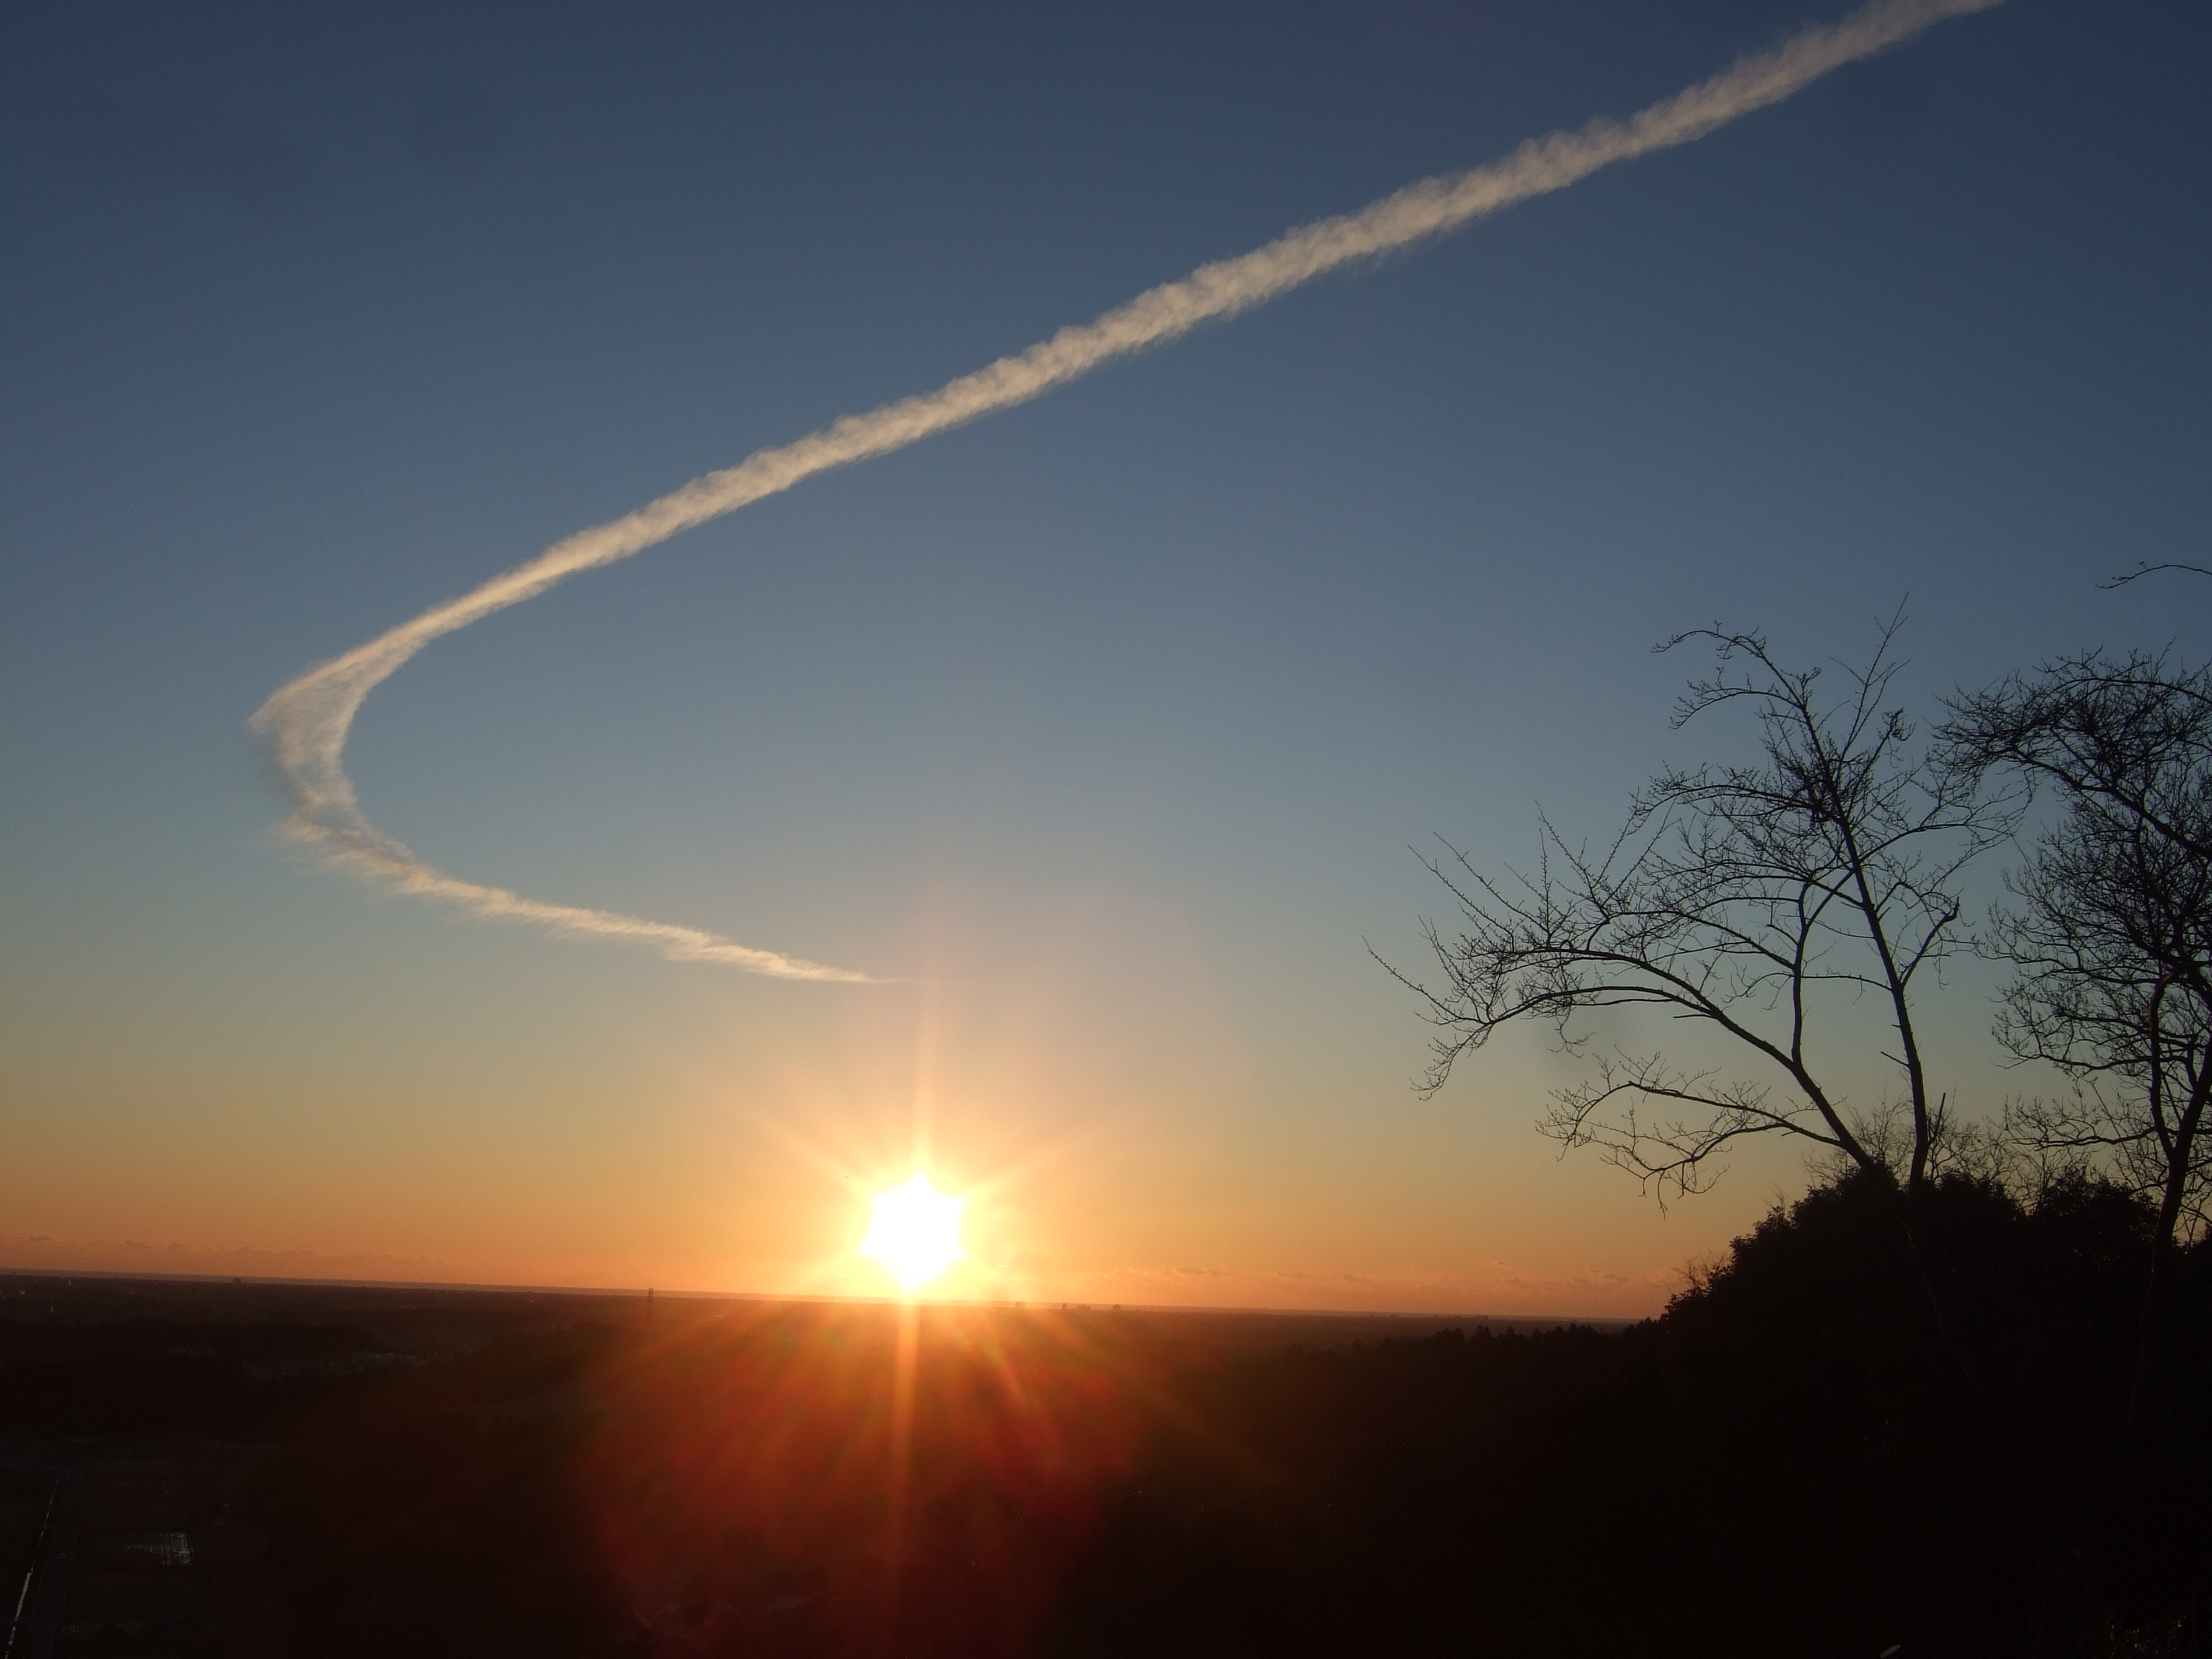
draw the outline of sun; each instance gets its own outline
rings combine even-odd
[[[917,1172],[902,1185],[878,1194],[874,1200],[872,1224],[860,1250],[882,1265],[908,1294],[938,1277],[964,1255],[958,1233],[966,1200],[939,1192],[924,1175]]]

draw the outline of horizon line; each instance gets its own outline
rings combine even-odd
[[[799,1305],[968,1310],[977,1311],[1123,1313],[1434,1321],[1570,1327],[1627,1328],[1660,1316],[1623,1316],[1280,1307],[1208,1304],[1115,1303],[1060,1299],[965,1298],[696,1290],[459,1281],[354,1279],[0,1267],[0,1277],[64,1281],[91,1279],[125,1283],[453,1292],[477,1295],[532,1295],[720,1301]]]

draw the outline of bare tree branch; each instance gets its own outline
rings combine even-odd
[[[1942,732],[1948,765],[1966,776],[2007,771],[2056,796],[2060,815],[2007,884],[2014,902],[1995,911],[1979,948],[2014,969],[1996,1034],[2015,1057],[2051,1064],[2076,1081],[2071,1099],[2014,1104],[2008,1122],[2016,1135],[2041,1155],[2066,1156],[2158,1201],[2162,1251],[2202,1231],[2212,1177],[2212,1140],[2204,1120],[2212,1105],[2212,669],[2179,667],[2163,656],[2087,653],[2060,659],[1953,703],[1954,717]]]
[[[2101,590],[2111,591],[2124,586],[2148,574],[2171,570],[2212,576],[2212,569],[2179,562],[2165,562],[2158,563],[2140,562],[2134,570],[2097,584]]]
[[[1700,641],[1714,649],[1715,672],[1692,682],[1674,712],[1676,726],[1739,703],[1756,712],[1762,754],[1758,763],[1663,770],[1632,798],[1625,824],[1600,851],[1571,842],[1540,816],[1540,861],[1534,873],[1487,874],[1455,847],[1423,860],[1460,910],[1451,931],[1425,921],[1422,933],[1442,977],[1435,986],[1382,964],[1415,994],[1438,1034],[1419,1086],[1433,1094],[1462,1059],[1514,1021],[1542,1019],[1567,1053],[1585,1053],[1597,1036],[1591,1016],[1625,1007],[1652,1008],[1723,1036],[1739,1052],[1745,1073],[1685,1069],[1660,1054],[1602,1054],[1589,1080],[1559,1091],[1539,1127],[1569,1148],[1590,1146],[1663,1199],[1709,1186],[1723,1150],[1747,1135],[1794,1134],[1865,1170],[1888,1169],[1887,1153],[1862,1139],[1860,1119],[1815,1066],[1811,1041],[1834,992],[1879,994],[1897,1036],[1897,1066],[1913,1130],[1895,1173],[1910,1188],[1926,1180],[1941,1105],[1931,1103],[1911,1006],[1916,977],[1960,945],[1955,880],[1966,864],[2012,830],[2016,803],[1969,778],[1927,765],[1904,714],[1889,704],[1900,617],[1884,625],[1871,663],[1851,669],[1832,702],[1820,696],[1821,671],[1784,667],[1760,635],[1709,629],[1679,635],[1659,649]]]

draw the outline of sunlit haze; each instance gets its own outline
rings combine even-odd
[[[1618,1009],[1581,1055],[1516,1025],[1420,1094],[1431,1030],[1407,988],[1452,901],[1422,861],[1448,842],[1487,872],[1536,867],[1540,823],[1601,846],[1653,771],[1753,755],[1752,720],[1668,724],[1691,660],[1653,644],[1709,623],[1764,629],[1791,663],[1854,659],[1903,604],[1898,699],[1926,732],[1946,696],[2066,651],[2212,639],[2212,582],[2099,586],[2138,562],[2205,557],[2212,386],[2212,10],[2187,4],[1814,1],[1139,4],[1081,9],[12,8],[0,16],[0,1267],[935,1301],[1644,1317],[1808,1177],[1802,1146],[1743,1140],[1711,1193],[1662,1205],[1589,1148],[1564,1155],[1531,1127],[1600,1058],[1680,1041],[1650,1010]],[[1967,1122],[2037,1085],[1991,1044],[1998,970],[1962,951],[1919,1012],[1929,1086]],[[1872,1002],[1832,1073],[1850,1110],[1879,1111],[1891,1079]],[[1994,868],[1967,885],[1968,925],[2000,894]]]

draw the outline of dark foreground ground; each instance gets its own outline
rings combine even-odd
[[[2148,1380],[2137,1376],[2141,1218],[2123,1200],[2079,1190],[2029,1209],[1963,1183],[1931,1200],[1916,1230],[1941,1283],[1913,1278],[1881,1195],[1832,1190],[1772,1220],[1662,1320],[1626,1330],[1086,1310],[958,1310],[522,1293],[0,1277],[0,1611],[18,1611],[6,1659],[58,1656],[1409,1654],[1672,1656],[2198,1655],[2200,1601],[2211,1559],[2206,1253],[2185,1258]]]

